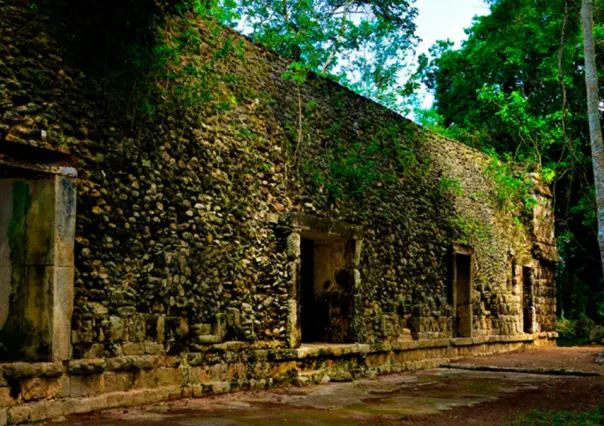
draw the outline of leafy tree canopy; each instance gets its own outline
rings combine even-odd
[[[600,294],[599,258],[596,234],[595,210],[586,111],[582,37],[579,16],[580,0],[488,0],[492,10],[489,15],[477,18],[468,32],[468,38],[460,49],[454,50],[451,43],[441,42],[432,48],[432,58],[421,58],[415,84],[423,83],[434,92],[435,109],[419,116],[440,131],[481,149],[493,147],[499,154],[523,163],[528,170],[537,170],[546,178],[553,179],[556,205],[558,242],[565,262],[559,275],[562,309],[572,305],[580,312],[596,315],[599,303],[604,303],[604,294]],[[602,23],[603,11],[596,14],[596,40],[599,56],[604,55],[604,27]],[[604,71],[604,63],[600,62],[600,72]]]
[[[400,76],[406,65],[405,59],[417,44],[415,21],[417,11],[413,4],[416,0],[304,0],[294,1],[240,0],[217,0],[215,4],[197,3],[197,7],[248,35],[258,42],[311,70],[330,75],[358,92],[387,104],[395,105],[400,89]]]

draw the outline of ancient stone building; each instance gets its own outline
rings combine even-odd
[[[19,0],[0,1],[0,425],[35,421],[71,413],[280,384],[349,379],[434,366],[465,354],[503,351],[555,341],[555,251],[549,189],[535,176],[525,176],[521,196],[504,197],[501,166],[483,153],[432,133],[329,80],[310,74],[302,85],[292,79],[287,61],[233,32],[189,14],[166,14],[152,41],[118,61],[107,60],[107,53],[63,10]]]

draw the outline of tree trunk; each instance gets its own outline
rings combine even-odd
[[[598,224],[598,238],[600,249],[602,267],[604,271],[604,151],[599,109],[600,101],[598,90],[598,78],[596,66],[596,61],[594,37],[593,32],[593,0],[582,0],[581,19],[583,29],[584,41],[585,71],[585,75],[587,94],[587,101],[594,179],[596,197]]]

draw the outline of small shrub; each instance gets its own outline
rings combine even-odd
[[[572,320],[568,319],[563,316],[556,321],[559,336],[558,343],[564,346],[569,346],[580,345],[589,343],[591,330],[595,327],[595,322],[583,314],[579,319]]]

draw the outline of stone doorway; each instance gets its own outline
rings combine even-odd
[[[351,333],[351,324],[353,309],[353,299],[354,281],[353,272],[347,268],[345,256],[346,250],[346,241],[336,238],[327,238],[319,236],[315,239],[303,238],[301,246],[301,272],[300,287],[301,293],[300,300],[301,334],[302,342],[310,343],[315,342],[346,343],[352,342]]]
[[[535,312],[533,292],[533,268],[529,266],[524,266],[522,270],[523,290],[522,294],[523,312],[523,332],[530,334],[535,332],[536,312]]]
[[[306,216],[293,216],[293,232],[288,239],[289,252],[293,255],[292,264],[292,296],[296,297],[290,300],[290,319],[288,323],[290,339],[290,346],[295,347],[302,343],[352,343],[356,341],[354,326],[355,309],[354,298],[360,284],[359,262],[362,242],[360,228],[318,218]]]
[[[76,199],[75,172],[72,168],[13,160],[0,152],[0,361],[63,361],[70,357],[71,319],[73,304],[75,218]]]
[[[454,309],[453,316],[453,329],[454,337],[472,337],[472,291],[473,277],[472,258],[473,250],[467,246],[455,245],[453,252],[453,270],[452,285],[453,305]]]

